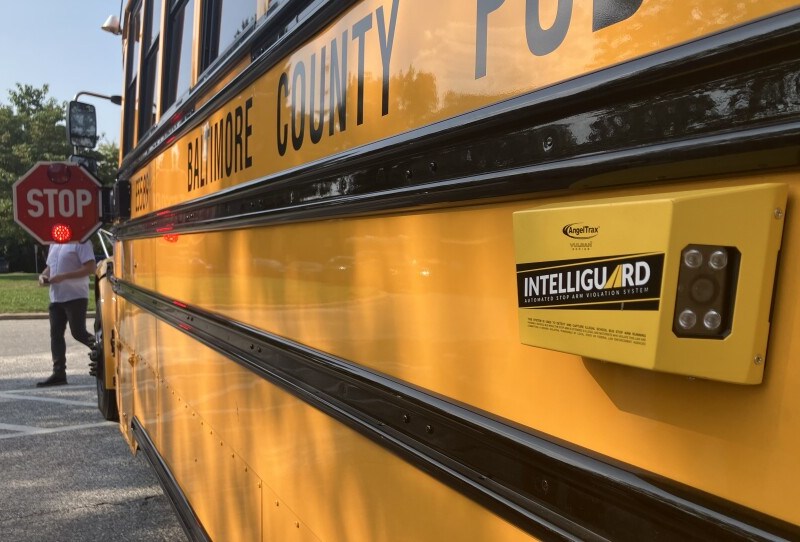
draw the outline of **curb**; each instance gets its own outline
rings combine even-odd
[[[7,320],[30,320],[47,319],[49,318],[49,314],[45,312],[41,313],[0,313],[0,321]],[[87,312],[86,319],[95,318],[95,312]]]

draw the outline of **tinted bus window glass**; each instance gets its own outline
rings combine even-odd
[[[161,0],[157,0],[148,3],[145,19],[144,42],[149,45],[143,50],[144,54],[140,86],[139,123],[139,130],[140,138],[155,122],[156,112],[155,107],[158,100],[156,81],[160,62],[159,48],[160,25],[162,4]]]
[[[258,0],[208,0],[204,3],[203,22],[202,51],[200,65],[201,71],[208,67],[217,57],[234,43],[255,22],[258,9]]]
[[[165,72],[165,80],[166,90],[163,110],[173,104],[177,98],[188,90],[191,84],[192,64],[192,53],[193,23],[195,4],[195,0],[189,0],[184,2],[175,2],[169,18],[169,41],[170,45],[168,66]]]
[[[129,82],[135,79],[138,74],[138,69],[141,40],[141,8],[140,6],[131,18],[132,23],[129,30],[128,59],[128,68],[127,73]]]
[[[123,154],[128,151],[134,146],[135,131],[134,131],[138,108],[137,91],[137,78],[140,58],[141,30],[141,3],[132,14],[130,20],[131,21],[128,32],[126,63],[126,74],[125,97],[124,113]]]
[[[222,52],[231,44],[255,21],[256,13],[256,2],[253,0],[221,0],[221,10],[218,51]]]
[[[153,0],[149,3],[151,8],[149,9],[151,20],[150,28],[151,28],[150,38],[148,43],[150,47],[158,40],[161,28],[162,8],[163,0]]]

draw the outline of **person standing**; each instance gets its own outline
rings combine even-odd
[[[89,276],[93,274],[96,266],[92,245],[89,241],[82,243],[56,244],[50,245],[46,263],[46,267],[39,277],[39,282],[41,286],[49,285],[49,317],[51,350],[53,365],[53,373],[49,378],[36,384],[37,387],[47,387],[67,384],[66,373],[66,349],[65,332],[68,324],[73,338],[92,349],[94,342],[94,336],[86,330],[86,318],[89,294]]]

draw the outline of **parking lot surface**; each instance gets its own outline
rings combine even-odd
[[[120,434],[116,423],[104,421],[96,406],[94,378],[88,375],[87,348],[68,337],[68,385],[51,388],[36,388],[35,383],[47,377],[51,370],[48,323],[46,319],[0,320],[0,540],[14,542],[121,540],[126,541],[176,541],[188,539],[143,454],[132,455]]]

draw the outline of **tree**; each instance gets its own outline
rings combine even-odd
[[[13,221],[12,185],[38,161],[64,161],[71,155],[71,148],[67,141],[65,123],[66,103],[59,103],[55,98],[48,96],[49,86],[45,84],[41,88],[18,84],[8,94],[9,104],[0,103],[0,256],[6,256],[13,271],[34,271],[36,262],[34,255],[37,245],[25,231]],[[98,162],[98,176],[103,183],[112,183],[116,175],[118,148],[114,142],[102,142],[97,150],[90,153]]]
[[[63,160],[68,157],[70,149],[66,139],[64,122],[65,116],[65,106],[48,96],[49,86],[38,88],[28,85],[17,84],[15,89],[9,91],[9,104],[0,104],[0,253],[8,259],[12,270],[33,270],[35,263],[34,257],[35,243],[13,220],[12,189],[14,182],[39,160]]]
[[[116,179],[118,169],[119,157],[119,148],[115,142],[104,141],[100,142],[97,149],[84,153],[97,160],[97,170],[94,175],[105,185],[111,185]]]

